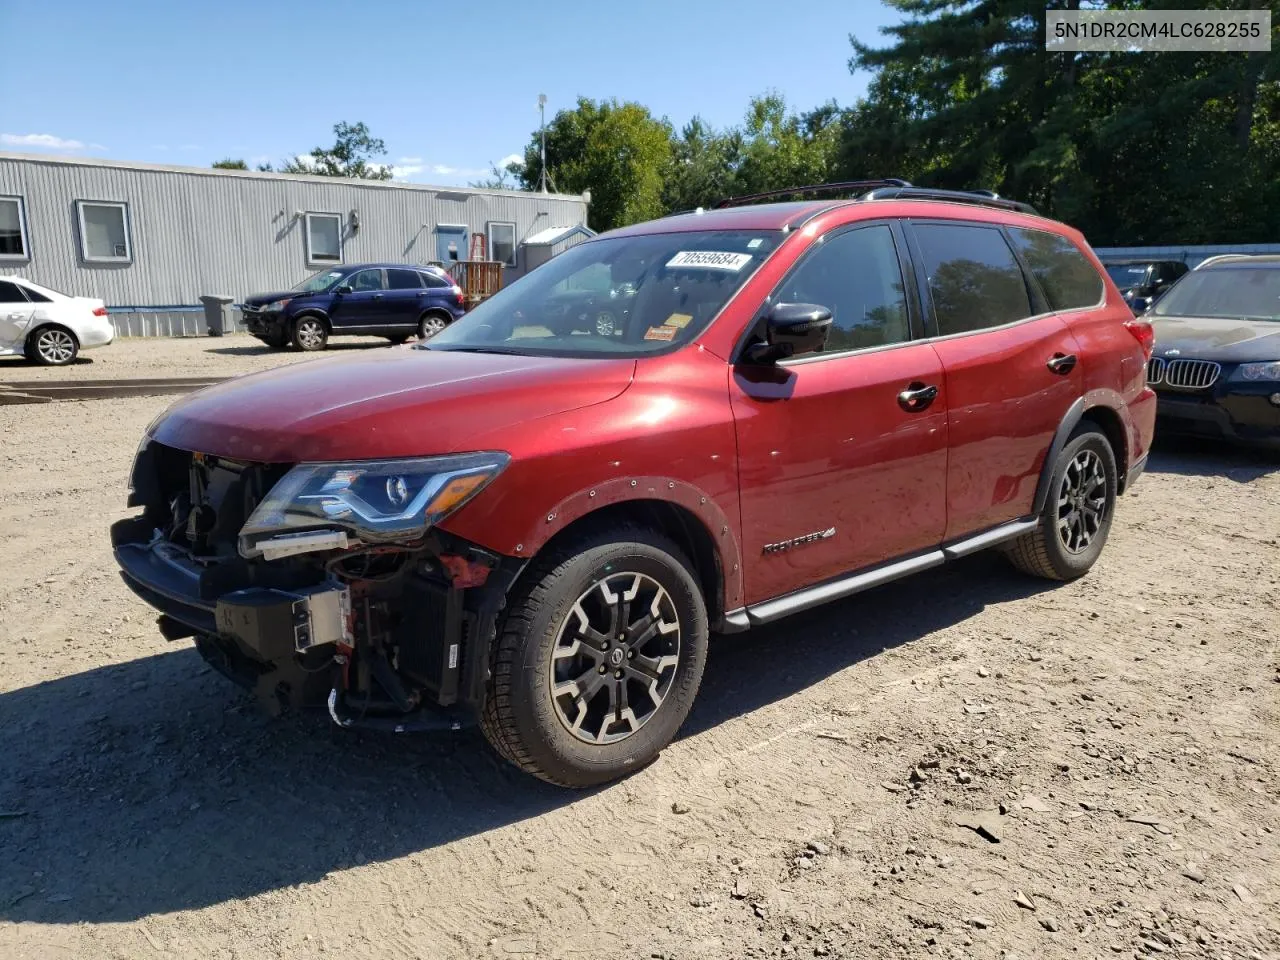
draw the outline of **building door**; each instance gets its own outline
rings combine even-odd
[[[437,247],[436,254],[436,260],[446,265],[468,258],[467,244],[468,238],[468,230],[465,225],[445,224],[439,224],[436,228]]]

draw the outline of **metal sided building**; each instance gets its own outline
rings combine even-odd
[[[381,261],[425,264],[475,258],[502,261],[504,284],[586,237],[587,201],[578,196],[271,173],[0,153],[0,275],[19,275],[64,293],[103,298],[120,333],[193,333],[200,329],[199,296],[226,295],[238,302],[251,293],[286,289],[332,264]]]

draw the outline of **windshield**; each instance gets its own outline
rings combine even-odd
[[[1231,266],[1191,272],[1185,276],[1156,304],[1154,311],[1157,316],[1179,316],[1241,318],[1280,321],[1280,264],[1262,266]]]
[[[579,244],[500,291],[422,346],[435,350],[466,350],[565,356],[640,356],[693,340],[776,247],[784,235],[779,231],[705,231],[612,238]]]
[[[1137,285],[1141,285],[1145,278],[1148,268],[1148,264],[1117,264],[1104,267],[1116,286],[1122,290]]]
[[[293,287],[295,291],[306,293],[317,293],[324,292],[337,283],[343,276],[343,272],[339,270],[328,270],[314,275]]]

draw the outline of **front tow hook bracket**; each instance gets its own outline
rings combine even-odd
[[[327,702],[329,715],[335,724],[344,729],[364,729],[395,733],[455,732],[470,724],[465,723],[462,717],[452,711],[419,709],[413,714],[400,718],[382,716],[354,718],[343,714],[340,705],[340,690],[336,686],[331,689]]]

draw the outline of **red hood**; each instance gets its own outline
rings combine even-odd
[[[603,402],[620,394],[630,384],[636,364],[632,359],[588,360],[439,351],[404,348],[301,363],[247,376],[199,391],[175,403],[153,426],[151,436],[170,447],[261,463],[408,457],[480,449],[476,444],[492,430]]]

